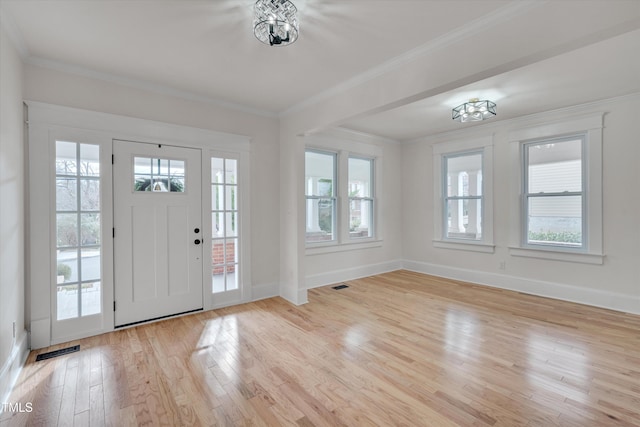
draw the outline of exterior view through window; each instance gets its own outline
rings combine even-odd
[[[238,163],[237,159],[211,157],[211,167],[212,181],[211,186],[212,212],[212,291],[216,293],[238,289],[239,259],[239,237],[238,183],[237,179]]]
[[[443,174],[443,182],[445,186],[443,190],[444,198],[443,208],[445,221],[444,234],[444,239],[453,239],[482,240],[483,214],[483,153],[478,151],[447,155],[443,157],[444,161]]]
[[[350,238],[365,238],[373,236],[373,160],[364,158],[353,157],[349,157],[348,164],[349,184],[349,234]]]
[[[532,245],[546,245],[570,248],[582,248],[584,244],[583,234],[584,224],[584,203],[583,154],[584,136],[575,136],[568,138],[556,139],[533,142],[524,145],[524,171],[525,175],[524,208],[526,223],[526,243]]]
[[[100,156],[100,150],[98,145],[61,141],[57,141],[55,166],[56,174],[56,282],[57,320],[63,320],[101,313],[101,253]]]
[[[166,159],[139,157],[134,157],[134,191],[163,192],[177,192],[181,193],[185,191],[185,160]]]
[[[336,199],[336,155],[331,153],[307,150],[305,154],[305,184],[306,206],[306,242],[315,242],[332,241],[336,239],[335,229]]]

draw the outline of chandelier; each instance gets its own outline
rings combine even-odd
[[[494,102],[487,100],[480,100],[477,98],[472,98],[467,102],[456,107],[452,111],[452,119],[462,122],[481,121],[496,115],[496,105]]]
[[[299,25],[297,17],[297,9],[291,1],[287,0],[257,0],[254,7],[255,14],[254,23],[254,34],[258,40],[271,46],[284,46],[293,43],[297,40],[299,32]]]

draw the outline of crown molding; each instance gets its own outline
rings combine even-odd
[[[507,5],[438,37],[424,44],[406,52],[349,79],[333,87],[290,107],[279,114],[280,119],[286,117],[362,84],[403,66],[434,51],[448,46],[476,35],[487,28],[509,20],[530,10],[548,2],[549,0],[525,0],[512,2]]]
[[[25,64],[30,65],[109,82],[147,91],[203,103],[241,112],[269,118],[279,118],[277,113],[230,102],[179,89],[166,85],[154,83],[111,73],[102,72],[79,66],[31,55],[21,31],[15,24],[15,20],[0,1],[0,25],[6,32]]]
[[[166,85],[154,83],[138,79],[126,77],[111,73],[107,73],[44,58],[30,56],[25,61],[27,64],[40,67],[104,81],[147,91],[203,103],[241,112],[269,118],[278,118],[277,113],[249,107],[243,105],[221,100],[187,91],[182,90]]]

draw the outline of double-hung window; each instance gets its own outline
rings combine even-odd
[[[350,156],[348,160],[348,171],[349,179],[348,184],[349,216],[349,236],[351,239],[368,238],[373,236],[373,214],[374,210],[373,187],[373,159]]]
[[[306,150],[305,155],[305,186],[306,208],[306,242],[330,242],[336,240],[336,186],[337,176],[336,169],[337,157],[336,153],[312,150]]]
[[[602,244],[602,131],[603,115],[599,113],[512,131],[509,136],[514,174],[511,180],[511,199],[515,206],[520,206],[512,214],[510,255],[575,262],[598,264],[603,263]]]
[[[443,206],[443,221],[444,239],[461,239],[482,241],[483,215],[483,182],[482,177],[483,151],[478,151],[467,152],[447,155],[443,156],[443,193],[444,197]]]
[[[434,198],[434,235],[433,246],[439,248],[465,250],[490,253],[494,251],[493,234],[493,137],[482,137],[434,144],[433,148]]]
[[[376,205],[375,188],[376,158],[358,152],[341,149],[334,151],[312,148],[305,150],[305,167],[306,241],[307,247],[319,253],[335,250],[347,250],[361,244],[367,245],[378,244],[373,237],[377,236],[375,212]]]
[[[579,134],[567,137],[526,142],[523,146],[523,193],[524,233],[522,240],[526,246],[543,246],[561,248],[583,249],[585,247],[586,201],[583,154],[585,143],[585,134]]]

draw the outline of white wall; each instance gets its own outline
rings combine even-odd
[[[4,29],[0,26],[0,210],[0,392],[0,402],[6,402],[6,396],[19,371],[27,349],[27,335],[25,330],[24,313],[24,262],[25,258],[24,237],[25,226],[24,213],[24,176],[25,172],[23,139],[22,62]],[[16,325],[16,337],[13,336],[13,321]]]
[[[252,246],[251,251],[253,295],[268,296],[278,292],[279,270],[279,252],[275,250],[279,245],[279,170],[278,119],[227,108],[215,104],[182,98],[85,76],[26,64],[24,98],[30,101],[36,101],[126,116],[249,136],[251,140],[251,234]]]
[[[466,131],[431,137],[403,146],[402,163],[404,196],[403,203],[403,237],[405,265],[410,269],[536,294],[591,304],[640,314],[640,231],[640,198],[637,191],[640,175],[637,160],[640,156],[634,107],[640,100],[639,95],[609,100],[598,105],[587,105],[505,122],[488,123]],[[553,122],[578,113],[592,113],[605,111],[603,137],[603,198],[604,264],[596,265],[510,256],[508,250],[510,217],[512,210],[518,208],[517,203],[510,199],[510,183],[513,178],[508,133],[531,124],[535,125]],[[495,254],[437,248],[433,246],[433,200],[432,143],[468,137],[492,136],[494,144],[494,230]],[[503,260],[506,268],[502,271],[499,267]]]

